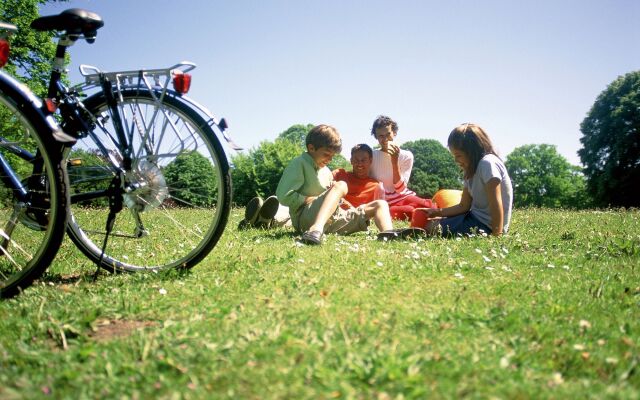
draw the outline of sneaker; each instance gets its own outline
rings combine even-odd
[[[246,206],[245,211],[245,220],[249,225],[253,226],[256,221],[258,217],[259,212],[263,204],[263,200],[259,197],[255,197],[249,201]]]
[[[279,207],[279,202],[276,196],[271,196],[267,198],[259,209],[257,218],[253,225],[257,227],[269,228],[272,224]]]
[[[303,234],[301,239],[302,243],[309,245],[320,245],[322,242],[322,236],[323,236],[322,232],[318,231],[308,231]]]
[[[393,230],[389,230],[387,231],[383,231],[378,233],[377,238],[377,240],[382,241],[388,241],[395,240],[399,238],[397,231]]]

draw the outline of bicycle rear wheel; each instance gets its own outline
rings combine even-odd
[[[44,116],[24,94],[16,89],[16,84],[6,83],[12,79],[0,71],[0,298],[15,296],[27,287],[45,271],[56,255],[64,236],[66,221],[66,207],[67,203],[64,166],[61,161],[61,151],[53,147],[52,128]]]
[[[69,173],[71,197],[71,212],[68,229],[71,238],[81,251],[100,266],[111,271],[135,271],[193,267],[209,253],[218,241],[226,225],[231,202],[231,183],[228,163],[221,145],[211,128],[201,116],[175,94],[167,93],[161,102],[154,100],[149,92],[129,89],[123,91],[118,111],[131,146],[125,147],[119,142],[110,112],[102,92],[87,98],[84,104],[97,121],[93,134],[81,140],[73,147],[70,157]],[[118,212],[103,255],[102,250],[110,204],[122,202],[122,211]],[[118,177],[117,167],[126,170],[123,179]],[[128,151],[131,157],[131,166],[123,161]],[[126,187],[126,194],[118,186]]]

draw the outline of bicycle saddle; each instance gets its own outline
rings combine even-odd
[[[36,19],[30,24],[31,28],[40,31],[65,31],[69,34],[83,35],[88,38],[92,38],[96,36],[97,30],[104,25],[102,18],[98,15],[92,12],[82,9],[75,8],[66,10],[57,15],[45,16]]]

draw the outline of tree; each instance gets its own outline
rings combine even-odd
[[[306,137],[309,132],[314,126],[313,124],[297,124],[290,127],[278,135],[278,139],[287,140],[298,145],[301,153],[306,151]],[[347,168],[350,166],[350,162],[345,157],[340,154],[335,154],[331,162],[329,163],[328,168],[332,170],[339,168]],[[343,149],[343,151],[350,150],[348,149]]]
[[[248,154],[239,154],[232,157],[232,179],[234,186],[233,201],[239,205],[244,205],[252,198],[256,196],[266,197],[274,195],[282,173],[291,160],[302,153],[298,144],[288,140],[279,138],[274,142],[264,141],[256,148],[250,150]]]
[[[204,207],[209,206],[215,203],[218,188],[215,169],[211,162],[207,158],[197,151],[191,151],[180,154],[170,163],[164,168],[163,173],[166,183],[169,188],[171,197],[177,201],[179,205],[186,206],[197,206]]]
[[[414,156],[414,163],[411,176],[408,187],[422,197],[430,198],[440,189],[462,189],[462,174],[460,169],[455,162],[449,151],[441,144],[437,141],[432,139],[421,139],[416,141],[406,142],[401,147],[412,152]]]
[[[588,206],[585,188],[585,180],[579,167],[571,165],[563,156],[558,153],[555,146],[546,144],[534,145],[523,145],[515,149],[507,157],[505,164],[512,180],[514,188],[514,206],[521,207],[526,206],[549,207],[582,208]]]
[[[68,175],[72,194],[104,190],[108,188],[114,176],[114,173],[108,160],[98,149],[86,150],[78,146],[73,148],[68,158],[70,161],[67,166]],[[109,203],[107,198],[103,197],[83,201],[78,204],[83,206],[107,207]]]
[[[278,135],[278,138],[288,140],[293,143],[298,144],[301,150],[301,151],[305,151],[306,147],[305,143],[307,134],[314,126],[313,124],[307,124],[305,125],[301,124],[293,125],[286,130],[282,132]]]
[[[40,15],[37,7],[53,0],[1,0],[0,5],[0,20],[11,23],[17,26],[18,32],[13,34],[10,39],[11,45],[11,52],[8,64],[5,68],[7,72],[27,85],[37,95],[41,97],[46,94],[51,67],[51,62],[55,54],[54,32],[38,32],[30,28],[30,23]]]
[[[578,152],[582,163],[585,167],[584,172],[587,179],[587,189],[598,206],[640,206],[640,197],[637,193],[637,187],[640,180],[640,70],[619,77],[608,86],[598,97],[580,127],[583,136],[580,140],[583,146]]]

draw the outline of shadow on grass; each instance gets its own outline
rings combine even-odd
[[[300,237],[302,235],[290,229],[282,228],[265,228],[249,227],[245,227],[247,228],[237,229],[237,233],[248,233],[254,236],[258,237],[262,237],[275,239]]]
[[[77,273],[68,274],[54,273],[47,272],[39,280],[47,284],[58,285],[62,286],[69,285],[77,285],[81,283],[95,283],[100,277],[114,275],[124,275],[131,274],[132,276],[138,274],[148,274],[160,281],[165,281],[185,278],[191,275],[191,269],[177,268],[166,270],[162,270],[155,272],[150,270],[148,271],[133,272],[115,271],[100,268],[97,272],[93,269]]]
[[[68,285],[77,283],[82,282],[93,282],[94,278],[93,277],[94,273],[89,271],[84,272],[68,274],[50,273],[48,272],[38,280],[43,282],[48,283],[59,285]]]

